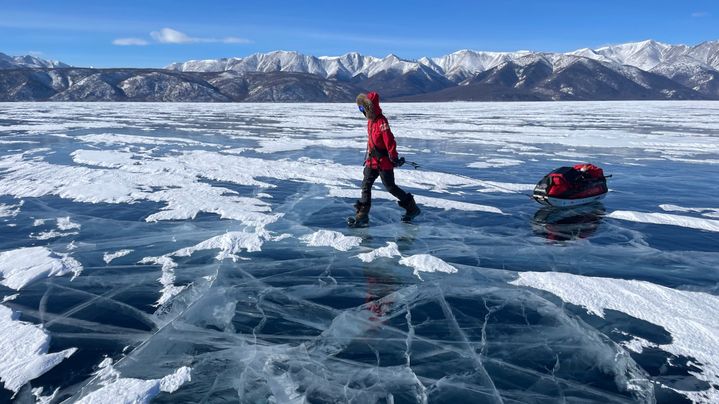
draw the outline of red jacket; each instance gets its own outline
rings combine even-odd
[[[396,148],[396,142],[394,136],[391,131],[387,119],[383,114],[379,104],[379,95],[375,92],[370,92],[367,96],[372,103],[373,108],[373,112],[376,118],[373,120],[368,120],[367,128],[368,136],[368,153],[374,148],[382,154],[386,151],[390,158],[384,157],[376,158],[369,155],[364,165],[374,169],[387,170],[391,170],[395,167],[390,159],[395,160],[399,157]]]

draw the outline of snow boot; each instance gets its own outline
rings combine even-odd
[[[347,218],[347,223],[349,227],[364,227],[368,226],[369,222],[369,216],[368,216],[371,205],[370,203],[364,203],[357,201],[354,206],[356,210],[355,216]]]
[[[421,213],[420,209],[417,206],[412,194],[408,193],[406,197],[402,200],[398,201],[399,206],[405,209],[406,213],[402,216],[401,220],[404,222],[410,222],[417,216]]]

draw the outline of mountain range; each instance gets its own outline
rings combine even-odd
[[[709,41],[694,46],[665,44],[650,40],[563,53],[519,51],[515,52],[491,52],[464,50],[440,57],[409,60],[392,55],[381,58],[353,53],[337,56],[311,56],[289,51],[258,53],[246,57],[188,61],[169,65],[162,69],[95,69],[70,67],[60,62],[51,62],[30,56],[12,57],[0,54],[0,100],[9,101],[41,100],[96,101],[208,101],[233,102],[350,101],[360,91],[377,90],[386,100],[409,101],[501,100],[550,100],[719,99],[719,41]]]

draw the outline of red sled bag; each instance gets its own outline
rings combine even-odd
[[[594,202],[603,198],[608,191],[606,180],[603,170],[599,167],[592,164],[579,164],[572,167],[561,167],[552,171],[539,181],[535,187],[533,197],[536,201],[544,205],[563,207],[581,205]]]

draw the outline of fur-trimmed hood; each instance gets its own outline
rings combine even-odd
[[[363,106],[366,112],[366,117],[371,120],[374,120],[383,114],[379,103],[380,99],[379,94],[375,92],[370,92],[367,94],[362,93],[357,96],[356,100],[357,106]]]

